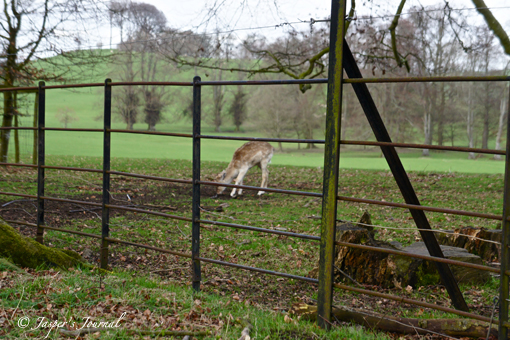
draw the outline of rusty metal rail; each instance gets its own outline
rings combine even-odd
[[[368,204],[417,210],[466,216],[483,218],[485,219],[502,220],[502,216],[497,214],[481,213],[455,209],[434,207],[414,204],[390,202],[370,199],[364,199],[352,197],[337,195],[337,200]],[[208,181],[200,181],[198,183],[213,186],[226,186],[224,187],[243,189],[257,191],[262,190],[275,193],[295,195],[315,197],[322,197],[322,193],[307,192],[270,188],[265,188],[254,186],[239,185],[220,183]]]
[[[40,228],[57,231],[67,233],[88,237],[100,239],[101,237],[100,235],[96,234],[88,233],[77,231],[54,227],[43,225],[44,226],[39,226]],[[36,228],[38,227],[37,224],[30,223],[22,221],[10,220],[5,220],[5,222],[13,224],[23,225]]]
[[[409,83],[432,82],[493,82],[510,81],[510,76],[436,76],[434,77],[382,77],[355,79],[344,79],[343,84],[364,83]],[[277,80],[243,81],[201,81],[196,84],[201,86],[236,85],[283,85],[316,84],[327,84],[328,78],[318,78],[316,79],[299,79]],[[111,86],[138,86],[142,85],[165,86],[193,86],[193,82],[142,82],[111,82]],[[102,87],[105,83],[83,83],[80,84],[43,85],[44,89],[64,89],[94,87]],[[0,88],[0,92],[10,92],[35,91],[39,90],[37,86]]]
[[[302,276],[295,275],[274,271],[264,269],[255,267],[246,266],[224,261],[201,257],[197,257],[197,260],[222,265],[228,266],[236,268],[241,269],[257,272],[265,274],[277,276],[289,278],[316,284],[318,284],[319,280]]]
[[[107,236],[106,241],[107,241],[111,243],[117,243],[142,248],[170,254],[186,258],[191,258],[191,254],[184,253],[170,250],[162,248],[150,246],[145,244],[136,243],[113,238]]]
[[[320,241],[320,237],[305,234],[301,234],[297,233],[271,229],[255,227],[238,224],[224,222],[201,219],[196,222],[204,224],[223,226],[229,227],[237,229],[247,230],[265,233],[270,234],[280,235],[290,237],[305,239],[316,241]]]
[[[133,246],[156,251],[170,254],[186,258],[191,258],[190,254],[179,252],[157,247],[150,246],[145,244],[136,243],[109,237],[108,236],[107,241],[112,243],[116,243]],[[61,232],[99,239],[102,239],[101,235],[88,233],[66,229],[47,226],[44,225],[39,227],[41,228]],[[13,220],[7,220],[4,222],[8,223],[28,226],[36,228],[38,227],[36,224]]]
[[[496,214],[480,213],[467,211],[455,209],[443,208],[439,208],[427,206],[411,204],[403,203],[398,203],[368,199],[364,199],[352,197],[342,196],[337,196],[338,200],[377,205],[404,208],[416,210],[427,211],[441,213],[445,213],[449,214],[466,216],[483,218],[485,219],[502,220],[502,216]]]
[[[33,130],[31,131],[37,130],[37,127],[0,127],[0,130]]]
[[[346,145],[375,146],[388,146],[404,148],[417,149],[423,149],[440,150],[447,151],[468,152],[499,155],[504,155],[506,154],[504,150],[497,150],[476,148],[462,147],[447,146],[431,145],[421,144],[388,142],[370,141],[362,141],[342,140],[339,144]]]
[[[107,173],[114,175],[129,177],[139,178],[144,179],[154,180],[167,182],[171,182],[187,184],[192,184],[192,180],[176,179],[147,175],[144,175],[131,173],[116,171],[111,171],[111,170]]]
[[[136,134],[151,135],[168,136],[179,137],[192,138],[192,134],[178,133],[161,132],[153,131],[145,131],[135,130],[115,129],[108,129],[107,132],[123,133]]]
[[[37,168],[37,165],[29,164],[14,163],[10,163],[0,162],[0,166],[7,166],[20,167],[24,167]]]
[[[147,210],[141,209],[122,206],[116,205],[107,204],[106,207],[110,209],[114,209],[128,211],[136,213],[143,213],[158,216],[174,219],[179,220],[191,222],[193,220],[190,218],[176,215],[172,215],[164,213]]]
[[[372,83],[409,83],[432,82],[493,82],[510,81],[510,76],[432,76],[430,77],[399,77],[373,78],[351,79],[345,79],[343,83],[349,84]]]
[[[322,193],[306,192],[299,191],[271,188],[265,188],[254,186],[239,185],[222,183],[215,182],[209,181],[197,181],[198,184],[201,184],[213,186],[219,186],[231,188],[235,188],[251,190],[262,190],[268,192],[304,196],[318,197],[322,197]]]
[[[400,297],[393,295],[381,293],[359,288],[341,284],[333,283],[334,286],[343,290],[346,290],[363,294],[383,298],[390,300],[396,301],[402,303],[406,303],[437,310],[466,317],[477,320],[490,323],[498,324],[500,321],[493,319],[475,314],[459,310],[441,306],[434,304],[424,302],[417,300]]]

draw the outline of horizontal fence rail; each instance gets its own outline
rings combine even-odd
[[[108,237],[107,241],[112,243],[116,243],[128,245],[142,248],[170,254],[186,258],[191,258],[190,254],[174,251],[162,248],[155,247],[144,244],[136,243],[128,241]],[[78,235],[92,238],[101,239],[101,235],[88,233],[66,229],[47,226],[40,226],[44,229],[50,230]],[[20,225],[24,225],[36,228],[38,227],[36,224],[19,221],[11,220],[5,220],[6,223],[16,224]]]
[[[231,188],[235,188],[251,190],[263,190],[263,191],[276,193],[296,195],[303,196],[318,197],[322,197],[322,194],[318,193],[310,192],[304,192],[292,190],[279,189],[273,188],[264,188],[255,186],[237,185],[233,184],[221,183],[209,181],[197,181],[198,184],[201,184],[213,186],[219,186]]]
[[[437,310],[466,317],[484,322],[498,324],[499,322],[498,320],[463,311],[442,306],[434,304],[424,302],[417,300],[386,294],[359,288],[345,285],[343,284],[334,283],[333,285],[338,288],[345,290],[359,293],[367,295],[374,296],[402,303],[406,303]]]
[[[270,234],[274,234],[279,235],[290,237],[305,239],[317,241],[320,241],[320,237],[316,236],[309,235],[296,233],[277,230],[264,228],[255,227],[238,224],[223,222],[219,221],[205,220],[202,219],[197,221],[203,224],[207,224],[219,226],[223,226],[238,229],[248,230]]]
[[[510,81],[510,76],[438,76],[434,77],[397,77],[375,78],[347,79],[342,80],[344,84],[363,83],[385,83],[406,82],[410,83],[431,82],[491,82]],[[262,85],[288,85],[311,84],[327,84],[328,78],[319,78],[317,79],[300,79],[278,80],[242,81],[200,81],[196,85],[205,86],[215,86]],[[111,82],[110,86],[139,86],[143,85],[166,86],[175,86],[179,87],[186,86],[193,86],[193,82],[147,82],[142,81],[138,82]],[[64,89],[94,87],[103,87],[105,83],[85,83],[81,84],[45,85],[41,88],[48,89]],[[35,92],[40,88],[36,86],[30,86],[28,87],[22,87],[0,88],[0,92],[19,92],[28,91]]]
[[[192,134],[178,133],[159,132],[155,131],[145,131],[135,130],[115,129],[107,129],[108,132],[122,133],[137,134],[150,135],[169,136],[178,137],[193,138]]]
[[[261,273],[276,276],[284,277],[294,279],[311,283],[318,284],[318,280],[316,279],[300,276],[274,271],[253,267],[236,264],[229,262],[211,259],[210,258],[198,257],[197,259],[201,261],[206,262],[223,265],[232,267]]]
[[[178,220],[191,222],[193,220],[190,218],[176,215],[172,215],[164,213],[147,210],[116,205],[107,204],[107,208],[121,210],[133,212],[138,213],[143,213],[158,216],[165,217]]]

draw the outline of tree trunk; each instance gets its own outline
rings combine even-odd
[[[20,152],[19,137],[19,133],[18,129],[17,129],[14,130],[14,134],[15,154],[15,163],[19,164],[20,162]],[[16,114],[14,118],[14,126],[17,128],[19,127],[19,117],[17,113]]]
[[[495,149],[497,150],[501,150],[501,139],[503,131],[505,118],[507,110],[507,98],[503,98],[501,101],[500,110],[500,115],[499,119],[498,130],[496,138],[496,142]],[[501,160],[501,155],[494,155],[494,159],[497,160]]]
[[[34,129],[33,134],[33,149],[32,160],[32,164],[36,165],[38,161],[38,133],[37,129]],[[38,108],[39,96],[39,92],[35,93],[34,114],[33,123],[33,127],[36,128],[38,127]]]
[[[441,83],[440,90],[441,88],[441,100],[438,111],[437,116],[438,131],[437,132],[437,141],[438,145],[442,146],[444,142],[444,129],[445,119],[444,115],[445,107],[445,83]]]
[[[43,266],[55,266],[64,269],[74,266],[78,264],[83,264],[81,257],[75,252],[47,247],[29,238],[22,236],[13,228],[0,219],[0,257],[4,257],[9,259],[15,264],[21,267],[36,268]]]
[[[6,61],[3,67],[4,86],[8,88],[14,87],[16,76],[15,76],[17,68],[17,48],[16,39],[19,28],[11,28],[9,31],[9,44],[6,51],[7,55]],[[9,91],[4,93],[4,111],[2,123],[2,127],[7,128],[12,127],[13,120],[15,111],[14,93]],[[0,162],[8,162],[8,153],[11,130],[7,129],[0,131]]]
[[[432,143],[432,114],[429,112],[425,112],[424,115],[424,131],[425,139],[424,144],[429,145],[433,144]],[[422,156],[426,157],[430,156],[430,152],[429,149],[423,149],[422,154]]]
[[[426,96],[426,103],[424,111],[424,145],[432,145],[433,137],[433,115],[436,108],[435,101],[436,103],[436,90],[430,84],[429,86],[425,85],[426,86],[424,95]],[[430,149],[423,149],[422,156],[426,157],[430,156]]]
[[[473,84],[469,82],[468,97],[468,103],[467,124],[467,130],[468,144],[469,148],[474,148],[474,123],[475,113],[472,107],[472,90]],[[471,159],[475,159],[475,154],[474,152],[470,152],[468,158]]]
[[[14,115],[14,100],[12,92],[4,92],[4,111],[2,123],[2,127],[12,127]],[[1,145],[0,152],[0,162],[8,163],[8,151],[11,133],[10,129],[5,130],[0,130],[0,141]],[[13,85],[6,83],[6,86],[10,87]]]
[[[214,117],[214,121],[215,131],[217,132],[221,132],[222,119],[221,114],[222,114],[223,102],[224,95],[222,86],[214,86],[213,89]],[[220,69],[219,75],[219,79],[221,82],[222,77],[222,73]]]
[[[484,149],[488,149],[489,130],[490,112],[490,92],[491,90],[488,83],[487,83],[484,90],[485,103],[484,108],[483,128],[482,141],[482,148]]]

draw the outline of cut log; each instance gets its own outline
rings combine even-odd
[[[376,285],[386,288],[404,288],[408,286],[417,287],[442,283],[436,268],[433,262],[400,255],[395,255],[373,251],[338,246],[335,250],[335,282],[342,282],[354,281],[360,284]],[[422,242],[404,248],[397,242],[385,242],[376,240],[373,230],[360,224],[343,223],[337,226],[336,233],[336,239],[341,242],[366,245],[376,247],[398,250],[406,252],[424,255],[430,255]],[[475,284],[486,283],[490,276],[487,272],[460,266],[450,266],[457,281]],[[446,258],[472,263],[482,264],[480,257],[469,253],[463,248],[440,246]],[[365,213],[362,218],[364,224],[371,225],[369,216]],[[318,267],[309,272],[309,276],[318,278]]]
[[[400,266],[399,271],[403,274],[406,270],[407,263],[411,267],[415,267],[417,271],[417,275],[422,275],[422,277],[417,277],[416,281],[421,285],[435,284],[440,282],[440,278],[432,262],[409,257],[405,262],[400,261]],[[489,280],[490,276],[489,272],[461,266],[449,265],[458,283],[483,284]],[[482,265],[483,261],[478,255],[471,254],[464,248],[455,247],[440,245],[445,258],[464,262]],[[415,254],[422,255],[429,255],[426,247],[423,242],[417,242],[408,247],[404,248],[404,251]],[[390,257],[394,257],[392,254]]]
[[[500,244],[502,235],[501,230],[489,230],[484,228],[465,227],[456,229],[452,232],[440,233],[436,233],[439,243],[442,245],[464,248],[470,253],[480,256],[485,261],[490,262],[499,261],[501,250]]]
[[[78,264],[84,264],[79,254],[68,250],[61,250],[45,246],[29,238],[22,236],[13,228],[0,219],[0,257],[5,257],[15,264],[21,267],[36,268],[43,266],[58,267],[62,269],[66,269],[74,266]]]
[[[403,334],[421,334],[438,333],[454,337],[485,338],[488,333],[497,338],[498,334],[498,327],[496,323],[489,327],[489,323],[475,320],[465,319],[419,319],[395,317],[377,314],[372,312],[368,313],[365,310],[361,311],[341,306],[335,306],[332,311],[333,315],[340,321],[351,322],[361,325],[370,329],[376,329],[381,331],[398,333]],[[312,320],[315,321],[317,317],[317,307],[301,303],[293,305],[289,313],[300,316],[300,319]]]

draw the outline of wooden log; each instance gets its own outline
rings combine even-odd
[[[499,261],[500,258],[501,248],[497,243],[501,244],[501,230],[491,230],[483,228],[477,228],[469,226],[468,227],[456,228],[453,232],[443,233],[436,233],[436,235],[440,244],[450,246],[465,248],[468,252],[480,256],[485,261],[490,262]]]
[[[422,319],[406,318],[387,316],[370,312],[362,311],[342,306],[335,306],[332,311],[334,316],[340,321],[355,323],[371,329],[376,329],[380,331],[390,332],[404,334],[429,334],[433,333],[456,337],[484,338],[489,334],[495,337],[498,337],[498,328],[497,324],[489,325],[489,323],[475,320],[465,319]],[[317,307],[301,303],[293,305],[289,313],[298,316],[302,319],[315,321],[317,317]]]

